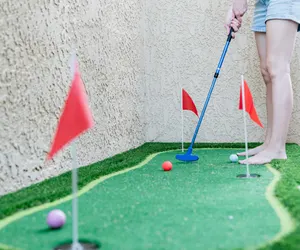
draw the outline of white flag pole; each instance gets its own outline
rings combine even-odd
[[[75,141],[71,145],[72,168],[72,218],[72,236],[73,240],[72,246],[72,250],[81,250],[82,248],[80,244],[79,245],[78,228],[78,181],[78,177],[77,172],[78,166]]]
[[[76,148],[76,146],[75,142],[72,142],[71,147],[72,168],[72,246],[71,250],[81,250],[84,248],[80,245],[79,241],[78,226],[78,175],[77,170],[79,165],[78,164]],[[73,54],[71,60],[71,73],[73,78],[75,73],[75,67],[78,65],[75,65],[76,61],[76,52],[74,46],[73,47]]]
[[[246,115],[245,97],[245,95],[244,80],[243,75],[241,75],[241,79],[242,93],[243,112],[244,120],[244,124],[245,140],[245,144],[246,160],[247,172],[246,177],[249,178],[250,176],[249,166],[248,159],[248,145],[247,132]]]
[[[183,93],[182,95],[183,91],[183,88],[181,88],[181,129],[182,127],[181,131],[182,137],[181,135],[182,141],[182,152],[184,152],[183,136]]]

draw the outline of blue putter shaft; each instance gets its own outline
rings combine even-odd
[[[230,43],[231,42],[233,29],[231,27],[231,29],[229,34],[225,45],[220,59],[217,68],[215,72],[214,77],[203,108],[198,122],[195,131],[190,145],[185,155],[178,155],[175,157],[179,160],[186,161],[193,161],[198,160],[198,156],[192,156],[192,151],[198,132],[203,120],[204,116],[214,88],[222,66],[224,60]]]

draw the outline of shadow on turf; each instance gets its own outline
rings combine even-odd
[[[38,234],[42,234],[52,232],[56,232],[60,230],[61,228],[54,229],[48,228],[44,228],[36,231]]]
[[[102,247],[100,242],[98,241],[93,241],[85,239],[79,239],[79,241],[82,247],[82,250],[97,250],[101,248]],[[72,240],[67,240],[69,241],[62,242],[55,247],[54,250],[67,250],[71,249],[72,245]]]
[[[186,162],[178,161],[177,160],[176,165],[192,165],[196,162]]]

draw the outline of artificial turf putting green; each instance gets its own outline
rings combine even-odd
[[[257,246],[271,240],[280,230],[280,224],[277,216],[265,196],[265,190],[273,179],[273,175],[265,166],[251,166],[251,171],[260,174],[262,178],[246,180],[237,179],[236,175],[245,172],[245,168],[237,164],[228,163],[228,156],[236,151],[231,149],[202,149],[195,151],[201,157],[197,163],[184,163],[174,160],[176,152],[161,153],[145,165],[140,168],[112,177],[99,184],[81,196],[79,200],[80,214],[80,236],[86,239],[101,241],[102,249],[230,249]],[[43,210],[22,218],[3,228],[0,232],[0,242],[12,246],[22,249],[50,249],[59,243],[71,238],[71,202],[69,201],[55,207],[66,211],[68,223],[60,230],[51,231],[46,228],[45,221],[46,215],[52,208]],[[172,160],[174,163],[172,172],[162,172],[161,165],[164,160]]]

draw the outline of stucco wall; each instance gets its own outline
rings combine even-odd
[[[101,1],[94,0],[74,1],[40,0],[20,1],[2,0],[0,4],[0,81],[0,107],[1,119],[0,134],[1,138],[0,151],[0,195],[20,188],[70,169],[70,161],[69,148],[58,154],[53,161],[45,164],[46,153],[49,149],[65,97],[70,86],[71,76],[68,66],[72,44],[77,43],[77,53],[83,78],[89,97],[90,106],[96,123],[95,127],[76,141],[80,166],[88,164],[140,145],[144,142],[143,101],[142,75],[143,61],[143,38],[140,25],[141,5],[140,0],[117,1],[119,0]]]
[[[185,88],[194,100],[200,114],[226,40],[224,25],[224,18],[228,8],[229,1],[212,0],[208,1],[191,0],[187,1],[157,0],[147,1],[146,15],[145,47],[147,99],[146,100],[147,114],[146,118],[147,130],[146,140],[169,141],[181,141],[181,133],[180,91],[181,87]],[[259,70],[259,63],[253,33],[250,29],[253,12],[253,2],[251,4],[243,22],[243,26],[235,41],[234,39],[230,46],[213,93],[203,122],[196,141],[203,142],[228,142],[243,141],[244,137],[242,112],[238,110],[240,76],[243,74],[249,85],[253,94],[256,107],[262,121],[266,126],[265,88]],[[289,141],[300,143],[300,34],[298,34],[296,46],[291,68],[295,102],[292,122],[290,126]],[[190,142],[198,120],[192,112],[184,111],[184,140]],[[262,141],[264,137],[264,130],[257,126],[247,119],[248,123],[249,141]]]

